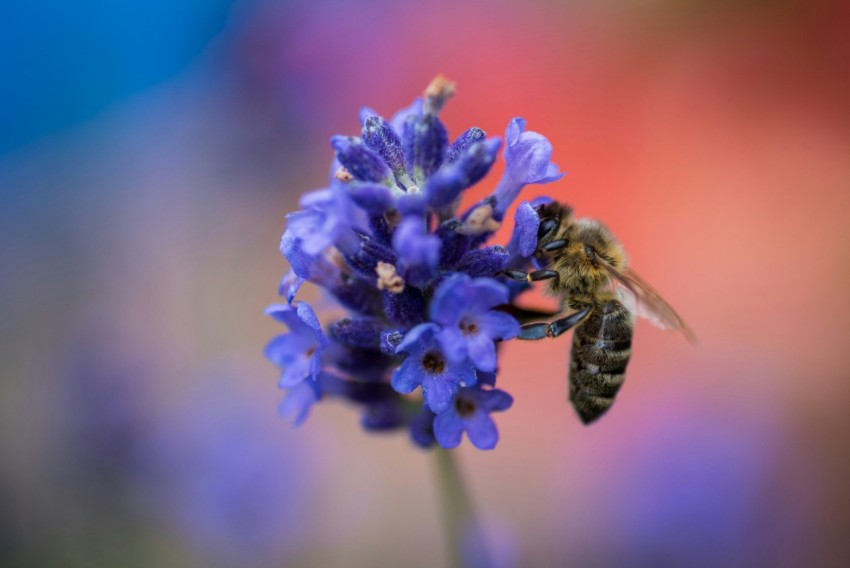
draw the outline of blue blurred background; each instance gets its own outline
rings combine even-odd
[[[276,371],[260,354],[278,327],[262,315],[287,267],[277,249],[286,213],[296,208],[299,195],[326,182],[333,133],[356,133],[358,108],[366,103],[386,115],[409,103],[438,71],[458,81],[458,93],[443,115],[453,134],[474,123],[496,136],[516,114],[550,138],[567,178],[543,190],[606,222],[623,239],[637,269],[679,309],[700,337],[699,347],[639,324],[628,379],[611,414],[592,428],[582,428],[566,403],[567,341],[507,346],[500,379],[517,401],[498,421],[502,439],[493,453],[457,450],[499,566],[846,566],[850,561],[850,429],[847,339],[850,184],[850,11],[844,2],[493,2],[160,0],[145,2],[44,2],[5,6],[0,21],[0,377],[0,566],[436,566],[446,558],[431,457],[399,435],[365,435],[352,409],[325,403],[296,431],[277,416]],[[491,189],[498,171],[477,190],[480,197]]]

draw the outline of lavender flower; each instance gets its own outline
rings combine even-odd
[[[463,191],[483,180],[496,160],[503,141],[473,126],[453,140],[438,114],[454,93],[454,83],[438,76],[419,99],[387,120],[368,106],[360,110],[361,136],[334,136],[330,142],[335,153],[328,187],[303,196],[300,211],[289,214],[280,249],[292,267],[279,286],[286,303],[274,305],[266,312],[287,325],[290,331],[270,341],[265,355],[282,368],[280,386],[288,391],[280,407],[281,414],[296,425],[302,423],[318,403],[327,398],[342,399],[361,408],[361,425],[368,430],[407,428],[414,445],[456,447],[465,431],[475,447],[490,449],[497,444],[498,434],[490,413],[507,409],[513,399],[497,387],[498,345],[517,336],[520,324],[510,315],[514,299],[529,286],[502,277],[505,268],[528,268],[535,247],[539,222],[533,203],[522,203],[516,212],[516,228],[508,246],[487,244],[525,183],[548,183],[561,177],[551,160],[552,146],[541,134],[525,131],[525,121],[515,117],[508,126],[504,148],[505,174],[490,197],[460,215],[457,210]],[[296,298],[305,285],[319,285],[350,314],[321,326],[310,305]]]
[[[403,394],[408,394],[421,385],[424,399],[430,410],[437,414],[444,412],[449,408],[455,395],[461,386],[473,385],[476,381],[476,375],[470,360],[463,358],[453,361],[442,351],[436,339],[438,327],[434,324],[421,324],[410,331],[398,347],[396,352],[409,354],[405,360],[392,376],[392,385],[395,390]]]
[[[434,419],[433,429],[436,440],[443,448],[453,448],[460,444],[463,432],[466,432],[473,445],[479,449],[486,450],[493,449],[498,441],[498,432],[489,412],[508,410],[513,402],[512,396],[498,389],[465,388],[458,392],[451,407]]]
[[[271,340],[265,349],[265,355],[274,363],[283,368],[279,383],[280,387],[294,387],[309,377],[316,380],[321,369],[321,351],[329,345],[313,310],[309,304],[302,302],[296,307],[278,304],[270,306],[265,312],[289,327],[291,333],[280,335]]]
[[[500,221],[505,213],[524,185],[533,183],[546,184],[561,179],[565,174],[558,171],[558,167],[550,161],[553,150],[550,142],[539,133],[525,131],[526,121],[521,118],[513,118],[506,130],[506,144],[504,155],[506,162],[505,172],[493,194],[495,200],[494,217]]]
[[[470,359],[477,369],[490,373],[496,369],[496,349],[494,341],[510,339],[519,333],[519,325],[514,318],[503,312],[493,311],[494,307],[508,303],[508,291],[506,287],[490,278],[471,279],[466,274],[458,274],[445,279],[436,290],[431,305],[431,319],[444,326],[437,336],[443,351],[449,360],[456,363]]]

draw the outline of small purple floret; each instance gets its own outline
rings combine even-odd
[[[411,394],[416,388],[421,387],[426,404],[436,414],[446,411],[451,404],[455,394],[461,386],[475,385],[476,379],[475,371],[469,361],[454,362],[447,359],[435,337],[439,326],[432,324],[421,324],[409,331],[397,349],[397,353],[406,353],[408,356],[392,376],[392,387],[401,394]]]
[[[499,437],[497,428],[489,413],[507,410],[513,403],[512,397],[500,389],[464,388],[458,392],[453,405],[445,412],[437,416],[434,421],[433,428],[435,437],[440,446],[444,448],[454,448],[460,444],[463,432],[467,433],[471,443],[477,448],[483,450],[493,449],[496,445]]]
[[[539,133],[529,131],[525,131],[526,121],[518,116],[510,122],[506,131],[504,156],[506,163],[504,174],[493,194],[497,200],[493,215],[497,220],[501,219],[524,185],[534,183],[540,184],[549,183],[561,179],[564,175],[551,160],[553,149],[548,139]]]
[[[294,387],[309,377],[315,380],[321,370],[321,354],[329,343],[311,306],[305,302],[300,302],[296,305],[284,304],[275,304],[266,309],[266,313],[287,326],[291,332],[279,335],[270,341],[265,348],[265,356],[282,369],[279,386],[284,387]]]
[[[489,278],[472,279],[465,275],[455,275],[443,281],[436,291],[431,304],[431,320],[443,326],[438,335],[438,339],[448,359],[453,362],[460,362],[469,359],[478,370],[492,372],[496,367],[496,354],[495,341],[511,339],[519,333],[519,325],[514,318],[503,312],[492,310],[497,306],[508,303],[508,291],[505,286]]]

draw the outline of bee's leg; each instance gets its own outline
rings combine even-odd
[[[593,306],[588,305],[579,311],[572,314],[564,318],[556,320],[549,325],[547,333],[548,337],[557,337],[578,324],[588,316]]]
[[[559,250],[564,248],[568,245],[568,241],[563,239],[552,241],[540,247],[539,250],[543,252],[551,252]]]
[[[549,322],[541,322],[539,323],[527,324],[521,326],[520,331],[517,338],[523,340],[537,340],[545,338],[548,336]]]
[[[514,280],[521,281],[540,281],[555,278],[559,275],[556,271],[548,270],[537,270],[530,273],[527,273],[523,271],[515,270],[506,270],[501,273]]]
[[[540,222],[538,230],[538,240],[542,240],[546,238],[553,234],[559,225],[559,221],[557,219],[550,217],[543,219]]]
[[[582,309],[570,315],[552,322],[544,322],[522,325],[517,338],[523,340],[538,340],[548,337],[553,338],[557,337],[578,324],[590,313],[592,306],[587,306]]]

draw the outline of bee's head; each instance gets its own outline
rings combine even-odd
[[[625,253],[622,246],[609,229],[596,220],[581,219],[574,222],[575,229],[572,235],[574,243],[577,247],[576,251],[588,266],[597,267],[603,261],[615,268],[621,268],[625,262]]]
[[[572,219],[572,207],[554,201],[549,203],[538,206],[536,209],[540,222],[538,233],[538,243],[543,244],[559,238],[564,238],[564,234]]]
[[[602,264],[606,263],[615,268],[622,267],[625,263],[625,255],[621,245],[605,226],[594,220],[581,219],[575,221],[571,233],[571,239],[563,254],[570,260],[566,263],[570,268],[570,276],[568,285],[574,292],[595,296],[609,281],[608,272]]]

